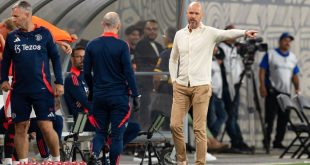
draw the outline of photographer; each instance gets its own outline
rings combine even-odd
[[[226,124],[226,130],[231,140],[231,149],[238,151],[249,151],[250,149],[246,143],[243,140],[242,134],[238,122],[238,116],[240,100],[240,96],[236,95],[235,86],[239,81],[241,73],[243,68],[241,58],[237,53],[237,48],[235,45],[236,39],[227,40],[219,44],[219,49],[222,53],[223,62],[221,65],[223,84],[223,99],[228,116]],[[228,25],[224,30],[235,29],[234,25]],[[235,96],[237,97],[236,102],[233,102]]]
[[[283,33],[279,39],[279,48],[274,49],[269,51],[263,58],[260,64],[259,78],[260,82],[260,93],[262,97],[265,97],[265,122],[267,126],[266,131],[266,135],[263,141],[264,147],[269,149],[270,142],[273,125],[276,114],[278,115],[277,122],[277,126],[275,139],[273,143],[273,148],[278,148],[282,149],[286,148],[282,144],[284,137],[288,120],[289,114],[281,111],[279,106],[277,102],[277,96],[282,93],[290,96],[292,81],[294,86],[296,94],[300,93],[298,73],[299,73],[299,69],[297,65],[298,60],[294,54],[290,51],[291,43],[295,38],[288,33]]]

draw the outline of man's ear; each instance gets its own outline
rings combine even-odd
[[[28,12],[23,13],[25,14],[25,16],[31,20],[32,18],[31,14]]]
[[[121,24],[118,24],[117,28],[118,32],[121,28]]]

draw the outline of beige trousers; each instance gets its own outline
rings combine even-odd
[[[175,82],[173,85],[173,101],[172,108],[170,125],[175,146],[176,150],[177,162],[186,162],[187,160],[186,153],[186,149],[184,140],[183,125],[183,120],[187,113],[191,105],[193,106],[193,128],[195,136],[196,150],[196,160],[195,164],[205,164],[206,162],[205,158],[207,150],[206,124],[207,113],[208,111],[209,100],[212,93],[211,85],[204,85],[192,87],[188,87],[180,85]]]

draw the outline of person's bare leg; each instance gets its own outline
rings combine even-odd
[[[58,157],[60,155],[59,150],[59,140],[56,132],[53,127],[52,121],[44,120],[40,121],[38,121],[38,125],[41,131],[45,141],[50,151],[50,152],[53,157]]]
[[[27,134],[29,126],[29,121],[25,121],[21,122],[15,123],[15,134],[14,141],[17,154],[19,159],[26,159],[28,157],[29,147],[29,143]]]

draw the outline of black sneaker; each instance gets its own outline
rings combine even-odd
[[[250,150],[250,148],[245,142],[241,142],[239,145],[239,148],[242,149],[246,150]]]
[[[90,155],[92,156],[90,157],[88,163],[87,161],[87,165],[102,165],[102,164],[101,160],[94,155]]]
[[[263,144],[263,146],[266,150],[266,148],[270,148],[270,141],[269,140],[265,140],[265,138],[262,142]]]
[[[273,146],[273,148],[278,149],[285,149],[287,148],[280,143],[274,143]]]
[[[245,142],[242,142],[238,143],[238,145],[234,145],[233,149],[236,149],[240,151],[238,152],[247,153],[253,152],[253,148],[249,147]]]
[[[262,143],[263,143],[263,147],[266,151],[267,154],[271,153],[270,152],[270,142],[271,141],[267,140],[264,139]]]

